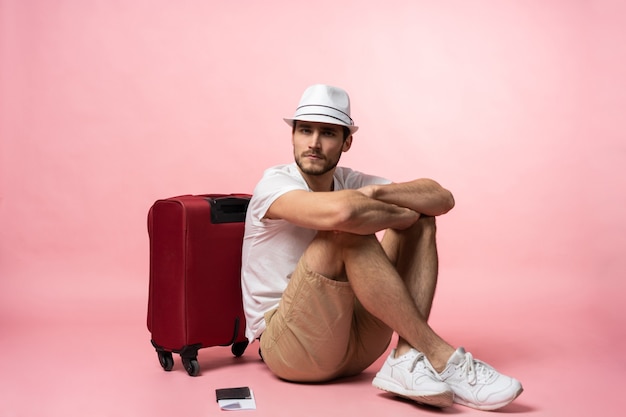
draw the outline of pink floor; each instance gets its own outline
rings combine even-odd
[[[221,415],[213,395],[216,388],[248,385],[256,395],[257,411],[238,411],[244,415],[273,416],[386,416],[458,414],[479,415],[486,413],[458,406],[441,411],[422,407],[389,396],[371,387],[370,383],[382,359],[359,377],[323,385],[304,385],[281,382],[269,373],[256,354],[257,345],[250,346],[242,358],[233,359],[228,348],[217,347],[200,351],[201,376],[190,378],[183,369],[178,358],[172,372],[166,373],[159,366],[144,324],[146,296],[139,287],[113,294],[105,289],[99,297],[72,301],[69,294],[41,295],[40,309],[21,309],[14,306],[2,314],[0,344],[3,361],[0,380],[0,416],[67,416],[188,416]],[[623,389],[625,376],[623,309],[616,307],[620,294],[590,294],[575,288],[568,292],[560,290],[567,277],[549,273],[532,279],[554,282],[540,293],[526,289],[520,274],[511,277],[520,284],[511,291],[501,292],[497,285],[487,294],[478,277],[464,277],[462,285],[459,271],[444,271],[431,322],[452,344],[463,344],[477,356],[521,380],[526,390],[515,402],[499,412],[513,414],[539,416],[621,416],[619,396]]]

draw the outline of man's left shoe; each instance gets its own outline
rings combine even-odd
[[[386,360],[383,366],[374,379],[372,384],[377,388],[420,403],[442,408],[453,404],[453,393],[450,387],[445,383],[441,382],[423,354],[414,349],[401,356],[395,357],[395,348]]]
[[[454,392],[454,402],[462,405],[481,410],[494,410],[505,406],[510,403],[522,393],[523,389],[521,383],[515,379],[499,373],[491,366],[474,358],[460,346],[449,359],[445,369],[439,375],[440,379],[449,385]]]

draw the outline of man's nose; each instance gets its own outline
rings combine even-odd
[[[311,148],[318,148],[320,145],[320,140],[319,140],[321,136],[319,131],[318,130],[314,130],[310,137],[310,141],[309,146]]]

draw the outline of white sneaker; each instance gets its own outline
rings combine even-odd
[[[523,389],[521,383],[515,379],[499,373],[491,366],[474,358],[460,346],[449,359],[445,369],[439,375],[441,380],[448,384],[454,392],[454,402],[473,408],[481,410],[494,410],[505,406],[510,403],[522,393]]]
[[[422,353],[414,349],[395,359],[395,348],[386,360],[383,366],[374,379],[372,384],[377,388],[420,403],[443,408],[453,404],[453,393],[450,387],[438,379],[435,372]]]

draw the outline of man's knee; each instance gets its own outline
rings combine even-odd
[[[435,235],[436,231],[436,217],[432,216],[426,216],[422,215],[414,225],[403,231],[402,230],[403,234],[419,237],[426,235]]]
[[[343,248],[351,248],[371,244],[378,241],[375,235],[360,235],[346,232],[336,231],[322,231],[318,233],[317,237],[326,241],[332,247],[336,250],[340,250]]]
[[[418,223],[420,227],[431,230],[431,231],[435,232],[436,230],[436,217],[434,216],[421,216],[417,223]]]
[[[345,260],[347,251],[356,249],[359,250],[367,245],[378,244],[378,241],[374,235],[358,235],[344,232],[330,231],[320,231],[313,240],[303,255],[306,262],[312,270],[322,275],[331,279],[342,280],[346,280],[345,271]]]

